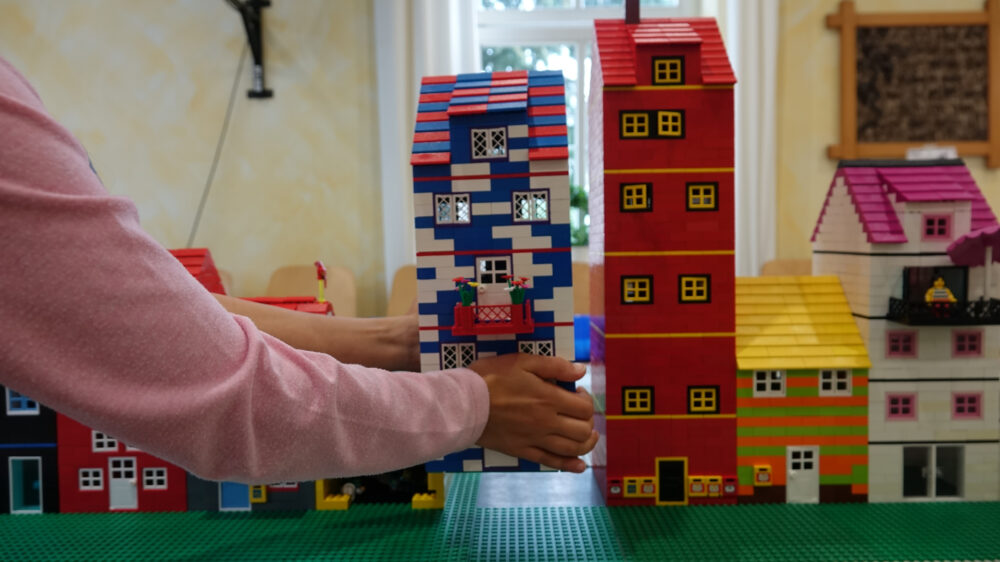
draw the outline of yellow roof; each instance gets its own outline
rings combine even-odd
[[[870,368],[870,363],[867,352],[838,278],[834,276],[789,276],[777,277],[736,278],[736,345],[738,370],[772,370],[843,368]]]

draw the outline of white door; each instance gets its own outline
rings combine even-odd
[[[488,258],[477,258],[477,282],[479,283],[477,305],[510,305],[510,295],[505,289],[509,286],[503,276],[511,274],[510,257],[490,257]],[[509,308],[504,309],[494,309],[489,312],[480,310],[480,320],[509,320]],[[501,313],[501,317],[495,317],[496,313]]]
[[[138,509],[137,495],[136,457],[111,457],[109,461],[109,472],[110,476],[109,483],[109,509],[116,510]]]
[[[787,475],[786,502],[791,503],[819,503],[819,446],[801,446],[799,447],[787,447]]]

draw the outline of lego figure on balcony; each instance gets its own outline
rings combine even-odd
[[[946,285],[944,280],[941,276],[935,279],[932,287],[928,289],[925,295],[926,302],[930,304],[953,303],[957,302],[957,300],[950,289]]]

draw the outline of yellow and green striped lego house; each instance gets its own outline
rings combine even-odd
[[[838,502],[867,500],[868,470],[868,383],[869,357],[837,276],[737,278],[736,282],[737,420],[739,503],[768,502]]]

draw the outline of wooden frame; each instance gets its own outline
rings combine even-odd
[[[840,143],[829,146],[827,152],[829,157],[835,159],[874,158],[905,158],[906,149],[923,146],[922,142],[859,142],[857,128],[857,31],[858,27],[980,26],[987,26],[988,42],[988,120],[986,141],[938,142],[956,147],[960,156],[984,156],[989,168],[1000,168],[1000,0],[985,0],[985,9],[981,12],[874,13],[870,14],[857,14],[853,1],[841,0],[837,13],[828,15],[825,20],[827,28],[840,30]]]

